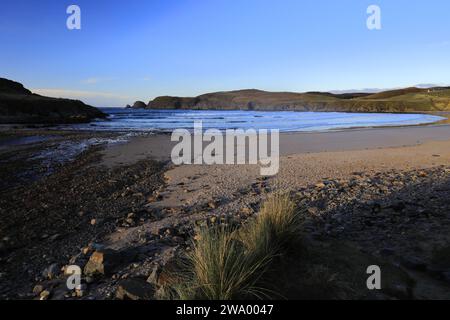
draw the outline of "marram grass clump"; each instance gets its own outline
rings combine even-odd
[[[247,247],[254,251],[276,251],[281,253],[299,237],[300,229],[300,224],[298,220],[298,214],[294,203],[287,194],[275,194],[263,203],[259,214],[256,219],[243,227],[239,233],[240,238],[246,243]]]
[[[299,223],[295,205],[287,195],[275,194],[264,203],[258,216],[238,229],[231,229],[220,225],[201,229],[192,249],[187,255],[185,272],[180,276],[185,280],[171,288],[172,298],[179,299],[198,299],[221,300],[258,298],[256,299],[268,298],[275,293],[261,285],[265,275],[270,268],[275,257],[282,255],[289,245],[299,234]]]

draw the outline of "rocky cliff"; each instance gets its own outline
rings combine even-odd
[[[29,90],[24,88],[22,84],[4,78],[0,78],[0,123],[15,123],[19,124],[32,123],[54,124],[59,123],[75,123],[88,122],[96,118],[105,118],[106,115],[94,107],[87,105],[80,101],[76,100],[46,97],[34,94]]]

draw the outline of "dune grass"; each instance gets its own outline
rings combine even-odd
[[[299,224],[295,204],[290,200],[288,195],[275,194],[264,203],[258,216],[238,229],[230,229],[226,227],[218,226],[201,229],[191,251],[187,256],[186,269],[181,277],[185,280],[173,287],[174,299],[196,299],[221,300],[255,298],[259,299],[268,298],[275,293],[262,285],[265,274],[269,271],[275,258],[283,254],[291,242],[299,236]]]

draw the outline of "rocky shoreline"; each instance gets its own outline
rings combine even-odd
[[[271,179],[258,178],[237,192],[223,192],[223,197],[210,199],[206,197],[178,206],[166,205],[172,194],[168,190],[174,183],[166,174],[172,167],[170,163],[142,160],[135,163],[108,168],[99,164],[103,145],[91,147],[72,161],[55,169],[51,174],[30,182],[6,187],[0,197],[0,233],[1,299],[157,299],[163,297],[164,286],[174,280],[173,272],[184,253],[191,248],[198,226],[221,223],[239,226],[256,215],[263,200],[271,193],[279,190]],[[280,266],[290,261],[275,289],[287,298],[366,299],[447,299],[450,295],[450,265],[448,257],[450,250],[450,208],[447,200],[450,195],[450,166],[437,165],[429,168],[356,172],[345,178],[320,179],[316,183],[290,190],[291,197],[296,202],[302,218],[303,240],[299,250],[281,259]],[[369,294],[365,288],[365,263],[382,265],[386,275],[383,291]],[[66,288],[64,269],[74,264],[84,269],[82,290],[72,291]],[[187,195],[199,176],[195,174],[184,182],[175,182]],[[362,280],[354,278],[354,274],[360,274]]]
[[[161,165],[152,161],[139,163],[132,167],[111,171],[94,166],[98,157],[97,151],[102,147],[97,146],[79,155],[75,161],[57,168],[51,175],[42,177],[35,181],[3,190],[0,201],[2,210],[1,218],[2,222],[1,231],[2,236],[1,251],[2,278],[0,289],[3,295],[19,298],[25,298],[31,284],[44,273],[59,273],[59,268],[69,257],[78,252],[81,247],[96,243],[115,230],[117,223],[127,217],[130,212],[139,211],[145,201],[144,194],[150,194],[161,185]],[[145,215],[142,210],[139,214]]]

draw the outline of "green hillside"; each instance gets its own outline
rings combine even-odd
[[[306,111],[330,111],[353,112],[419,112],[450,111],[450,88],[440,87],[426,89],[413,87],[404,89],[392,90],[372,94],[368,93],[353,93],[335,94],[327,92],[309,92],[305,93],[283,92],[270,92],[253,89],[210,93],[194,97],[158,97],[148,103],[147,108],[152,109],[193,109],[242,110],[283,110]]]
[[[376,94],[356,99],[371,104],[377,104],[382,103],[388,105],[393,104],[391,103],[397,104],[401,111],[450,111],[450,88],[433,88],[429,89],[409,88],[408,89],[389,91]]]

